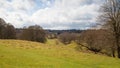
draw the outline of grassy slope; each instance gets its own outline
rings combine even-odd
[[[74,43],[70,45],[66,46],[65,46],[57,41],[53,40],[49,40],[46,44],[44,44],[33,42],[17,40],[0,40],[0,68],[119,68],[120,66],[120,60],[104,56],[99,55],[91,54],[86,53],[78,52],[75,50],[74,49]]]

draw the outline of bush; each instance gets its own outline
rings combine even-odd
[[[76,40],[79,34],[75,33],[71,33],[66,32],[62,33],[58,36],[58,38],[62,43],[66,44],[70,44],[72,40],[73,41],[77,41]]]

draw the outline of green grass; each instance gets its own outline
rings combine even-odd
[[[49,41],[45,44],[34,42],[27,41],[15,40],[0,40],[0,68],[120,68],[120,60],[116,58],[113,58],[101,55],[97,55],[92,53],[85,53],[76,51],[74,48],[76,44],[74,43],[71,44],[66,46],[58,41],[56,40],[47,40]]]

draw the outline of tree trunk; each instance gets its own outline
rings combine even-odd
[[[120,57],[120,47],[119,45],[117,49],[118,57],[119,59]]]
[[[120,46],[119,41],[119,37],[117,35],[116,39],[116,43],[117,47],[118,58],[120,58]]]
[[[112,57],[115,57],[115,51],[112,47]]]

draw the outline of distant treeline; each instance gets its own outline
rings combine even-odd
[[[6,23],[1,17],[0,19],[0,39],[18,39],[32,41],[42,42],[42,43],[46,42],[46,34],[44,30],[42,29],[43,28],[38,25],[29,26],[28,28],[24,28],[19,30],[15,28],[12,24],[8,23]]]
[[[47,33],[45,34],[57,34],[57,35],[61,34],[65,32],[74,33],[80,33],[86,30],[78,30],[74,29],[64,30],[53,30],[45,29],[43,30]],[[27,28],[16,28],[16,32],[19,33],[20,33]]]
[[[12,24],[8,23],[6,23],[1,17],[0,20],[0,39],[17,39],[26,40],[33,41],[42,42],[43,43],[47,41],[47,38],[51,39],[59,37],[57,36],[59,35],[66,32],[71,33],[80,33],[84,30],[77,30],[73,29],[69,30],[44,30],[41,26],[37,25],[33,25],[26,28],[15,28]]]

